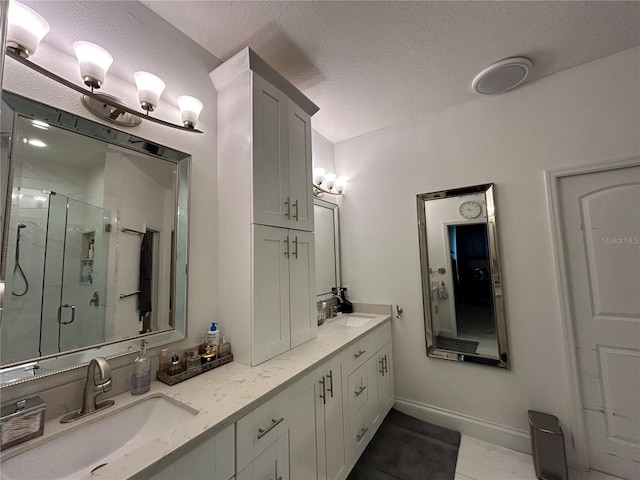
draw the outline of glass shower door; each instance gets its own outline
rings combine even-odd
[[[106,227],[110,218],[110,211],[60,195],[52,194],[50,198],[45,269],[45,288],[43,300],[43,311],[41,345],[42,355],[46,355],[105,342],[105,319],[107,292],[107,265],[109,249],[109,233]]]

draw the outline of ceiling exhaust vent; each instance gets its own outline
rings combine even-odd
[[[499,94],[504,93],[514,88],[519,85],[526,79],[530,72],[533,65],[530,59],[523,57],[512,57],[495,63],[482,70],[473,80],[472,87],[475,92],[482,94]]]

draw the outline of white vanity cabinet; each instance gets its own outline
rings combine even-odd
[[[235,361],[254,366],[315,337],[317,330],[315,302],[315,258],[313,236],[313,205],[311,159],[311,116],[319,109],[298,90],[269,66],[252,51],[246,48],[211,72],[211,78],[218,93],[218,193],[217,197],[218,227],[218,320],[223,334],[228,336],[233,346]]]
[[[391,331],[391,325],[387,322],[350,346],[342,353],[343,363],[346,367],[345,373],[343,377],[345,420],[345,429],[347,464],[349,471],[353,467],[394,403],[394,394],[392,360]]]
[[[235,425],[231,424],[215,435],[204,434],[187,444],[185,453],[178,452],[176,457],[170,456],[153,465],[141,473],[137,478],[143,478],[151,480],[181,480],[185,479],[196,480],[229,480],[235,477]]]
[[[297,382],[289,388],[290,410],[290,458],[291,478],[305,479],[334,480],[343,479],[347,476],[345,450],[342,387],[342,368],[340,354],[336,356]]]

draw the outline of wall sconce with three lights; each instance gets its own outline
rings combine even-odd
[[[345,178],[336,178],[336,174],[332,173],[325,173],[325,168],[313,168],[313,195],[320,198],[324,194],[339,195],[343,195],[346,185]]]
[[[90,42],[82,41],[74,42],[73,47],[79,66],[81,79],[90,91],[59,76],[27,60],[30,56],[34,55],[40,43],[50,29],[48,22],[35,11],[18,2],[12,1],[9,6],[7,36],[7,55],[34,70],[82,94],[82,101],[85,107],[100,118],[115,124],[128,127],[136,126],[144,119],[170,127],[197,133],[203,133],[195,128],[203,104],[196,98],[185,95],[177,98],[181,114],[182,126],[149,116],[157,107],[166,83],[152,73],[140,71],[134,73],[140,104],[145,113],[132,109],[120,99],[114,96],[93,91],[101,88],[105,80],[107,72],[113,62],[113,57],[103,48]]]

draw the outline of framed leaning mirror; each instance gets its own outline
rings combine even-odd
[[[5,91],[2,95],[2,209],[3,239],[0,272],[4,285],[0,355],[2,386],[82,365],[97,355],[112,358],[138,349],[140,337],[146,337],[152,346],[183,339],[186,335],[187,309],[187,264],[190,155]]]
[[[431,357],[493,366],[510,369],[497,227],[496,208],[493,183],[467,187],[426,193],[417,195],[417,207],[424,316],[426,336],[427,355]]]
[[[333,290],[340,287],[339,216],[338,205],[318,198],[314,198],[315,252],[316,250],[316,294],[317,300],[325,300],[333,296]]]

